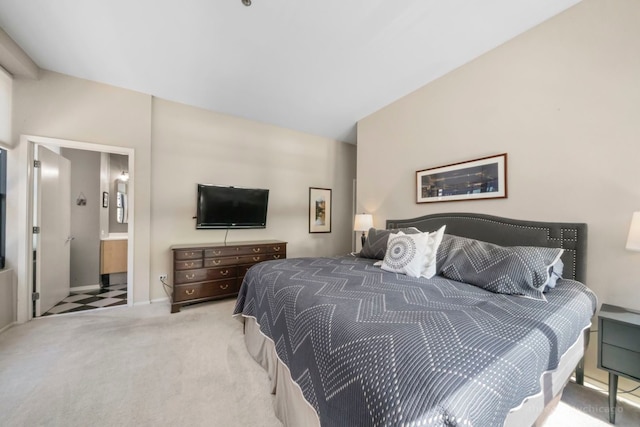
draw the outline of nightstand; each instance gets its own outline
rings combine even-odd
[[[609,423],[615,423],[617,384],[619,375],[640,382],[640,312],[627,309],[603,303],[598,316],[598,368],[609,371]]]

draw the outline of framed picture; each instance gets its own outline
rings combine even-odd
[[[103,208],[107,208],[109,203],[109,193],[107,192],[103,192],[102,195],[102,206]]]
[[[309,233],[331,233],[331,228],[332,190],[330,189],[309,187]]]
[[[438,167],[421,170],[416,172],[416,202],[421,203],[454,201],[499,198],[507,198],[507,153],[497,155]]]

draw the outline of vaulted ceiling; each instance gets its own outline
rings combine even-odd
[[[360,119],[488,51],[579,2],[575,0],[255,0],[249,8],[236,0],[0,0],[0,26],[41,68],[137,91],[190,105],[348,142],[356,142],[355,124]]]

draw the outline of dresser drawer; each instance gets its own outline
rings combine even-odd
[[[237,254],[240,255],[257,255],[266,254],[268,251],[268,246],[266,245],[258,245],[254,246],[248,246],[238,247]]]
[[[256,264],[245,264],[247,265],[242,265],[238,267],[238,278],[240,279],[244,278],[244,277],[249,269]],[[241,279],[240,282],[242,281]]]
[[[640,353],[603,343],[601,351],[601,364],[603,368],[621,373],[622,375],[632,377],[637,380],[640,380]]]
[[[640,353],[640,328],[607,319],[603,319],[602,324],[602,341],[605,343],[620,347]]]
[[[286,258],[286,253],[279,253],[275,254],[270,252],[269,254],[259,255],[243,256],[238,258],[239,267],[238,274],[240,278],[244,277],[248,269],[259,262],[273,260],[282,259]]]
[[[228,256],[236,255],[237,253],[236,247],[217,247],[213,248],[204,250],[204,257],[207,258],[215,257]]]
[[[203,250],[175,250],[174,253],[174,259],[177,260],[185,260],[201,258],[203,254]]]
[[[236,277],[237,275],[237,266],[224,266],[222,267],[197,269],[193,270],[183,270],[175,272],[174,283],[178,284],[185,283],[191,283],[212,280]]]
[[[236,278],[231,279],[219,280],[194,284],[178,285],[174,287],[173,302],[180,302],[224,295],[238,293],[238,286]]]
[[[233,256],[235,257],[213,258],[205,258],[204,261],[204,267],[214,267],[232,265],[236,265],[238,261],[238,257]]]
[[[246,255],[238,257],[237,263],[240,264],[253,264],[264,261],[268,258],[266,252],[265,254],[257,255]]]
[[[203,266],[203,261],[200,257],[200,259],[187,260],[183,261],[175,261],[175,270],[182,270],[193,269],[202,268]]]
[[[286,244],[276,244],[274,245],[270,245],[268,248],[268,252],[271,253],[286,253]]]
[[[223,266],[225,267],[213,268],[207,269],[206,280],[212,280],[228,278],[235,278],[237,275],[237,266]]]
[[[175,271],[174,276],[174,283],[178,284],[183,283],[198,282],[207,280],[207,269],[195,269],[193,270],[189,270]]]

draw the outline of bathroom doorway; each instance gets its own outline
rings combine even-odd
[[[132,305],[133,278],[132,253],[133,242],[131,237],[133,206],[133,150],[124,148],[46,138],[34,137],[29,140],[29,153],[37,160],[40,149],[53,152],[70,163],[70,182],[67,198],[70,209],[68,216],[70,227],[64,239],[70,249],[69,273],[66,279],[49,280],[51,276],[42,262],[46,255],[38,240],[40,236],[39,223],[47,216],[48,208],[38,215],[38,207],[42,202],[38,197],[39,182],[36,162],[32,176],[30,209],[34,232],[29,251],[33,256],[33,261],[29,266],[28,282],[33,284],[28,318],[124,305]],[[66,281],[68,293],[51,308],[38,307],[39,296],[46,293],[47,286],[55,286]]]
[[[60,228],[69,230],[65,238],[53,243],[62,246],[51,253],[40,251],[39,241],[46,241],[47,227],[42,227],[41,234],[33,234],[36,258],[35,293],[40,296],[34,303],[34,317],[46,316],[118,306],[127,304],[127,275],[128,205],[127,194],[129,174],[127,155],[61,147],[58,156],[69,164],[69,175],[65,198],[66,217],[61,219]],[[58,260],[58,265],[64,265],[67,271],[66,278],[52,276],[38,267],[38,259],[45,269],[48,260],[56,260],[66,252],[67,260]],[[48,207],[39,209],[40,216],[33,219],[36,224],[55,221],[56,216],[51,201]],[[34,192],[34,206],[40,207],[47,198],[44,191],[37,191],[39,174],[33,174],[36,178]],[[36,158],[50,151],[46,146],[36,145],[33,150]],[[59,295],[62,282],[66,282],[66,290],[63,296]],[[52,168],[43,161],[39,170]],[[53,301],[52,290],[58,289],[57,296]],[[49,268],[50,272],[57,272],[60,268],[55,269]]]

